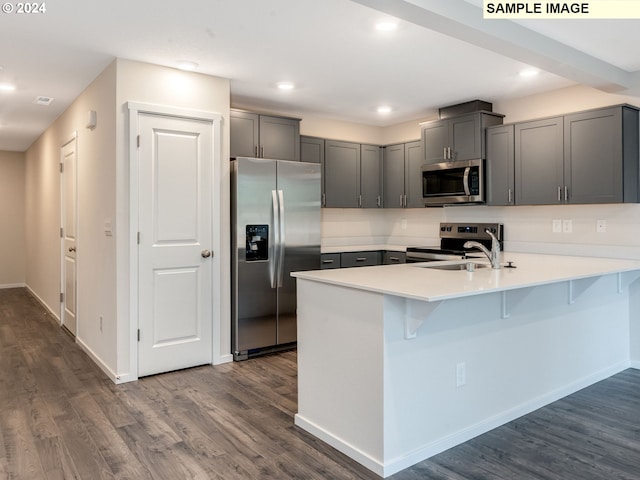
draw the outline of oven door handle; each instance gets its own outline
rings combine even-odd
[[[470,196],[471,194],[469,186],[469,177],[471,169],[471,167],[467,167],[464,169],[463,180],[463,184],[465,195]]]

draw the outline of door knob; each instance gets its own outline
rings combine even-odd
[[[211,256],[213,254],[208,250],[206,249],[201,251],[201,255],[203,258],[207,258]]]

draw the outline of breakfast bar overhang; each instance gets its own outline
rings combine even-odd
[[[298,297],[298,410],[295,423],[384,478],[427,458],[632,366],[640,367],[639,294],[640,261],[511,253],[504,255],[516,268],[461,270],[437,270],[426,264],[381,266],[296,273]]]

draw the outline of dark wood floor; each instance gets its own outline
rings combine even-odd
[[[0,289],[0,479],[225,479],[371,479],[380,478],[293,425],[296,408],[296,357],[294,352],[214,367],[202,367],[151,377],[123,385],[113,385],[24,289]],[[394,480],[433,479],[581,479],[640,479],[640,371],[631,369],[392,476]]]

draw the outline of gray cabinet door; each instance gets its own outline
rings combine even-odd
[[[482,158],[481,141],[481,135],[483,132],[480,125],[480,114],[471,114],[453,118],[449,122],[449,145],[452,151],[450,160],[466,160]]]
[[[425,152],[425,163],[430,164],[443,162],[445,157],[444,153],[446,148],[450,147],[449,138],[449,122],[445,120],[441,121],[434,121],[423,125],[421,131]]]
[[[623,201],[623,154],[622,107],[609,108],[564,116],[564,176],[567,189],[568,203],[617,203]]]
[[[401,264],[406,263],[406,253],[398,251],[384,251],[382,258],[382,264],[384,265]]]
[[[373,145],[361,145],[360,170],[360,186],[359,199],[360,207],[365,208],[377,208],[382,206],[382,166],[381,147]]]
[[[232,159],[238,157],[258,157],[259,153],[258,149],[259,145],[259,115],[248,112],[230,110],[230,156]]]
[[[424,150],[422,141],[409,142],[404,145],[405,171],[405,178],[404,182],[405,188],[405,206],[408,208],[423,208],[424,204],[422,194],[422,173],[421,168],[424,163]]]
[[[502,125],[486,128],[486,180],[487,204],[505,206],[514,204],[515,167],[514,148],[514,125]]]
[[[389,145],[384,148],[383,163],[383,204],[385,208],[402,208],[405,203],[404,195],[405,195],[405,144]]]
[[[295,161],[300,161],[300,147],[299,120],[295,119],[260,115],[259,121],[260,157]]]
[[[358,208],[358,203],[360,172],[360,144],[355,143],[325,140],[325,156],[323,170],[324,174],[325,192],[323,206],[330,208]]]
[[[324,159],[325,139],[321,138],[306,136],[300,136],[300,161],[302,162],[323,164],[322,163]]]
[[[380,251],[362,251],[358,252],[346,252],[341,254],[341,268],[345,268],[365,266],[373,266],[381,264],[382,256]]]
[[[523,123],[515,125],[515,176],[516,204],[521,205],[557,204],[562,202],[564,182],[563,177],[563,116]]]

